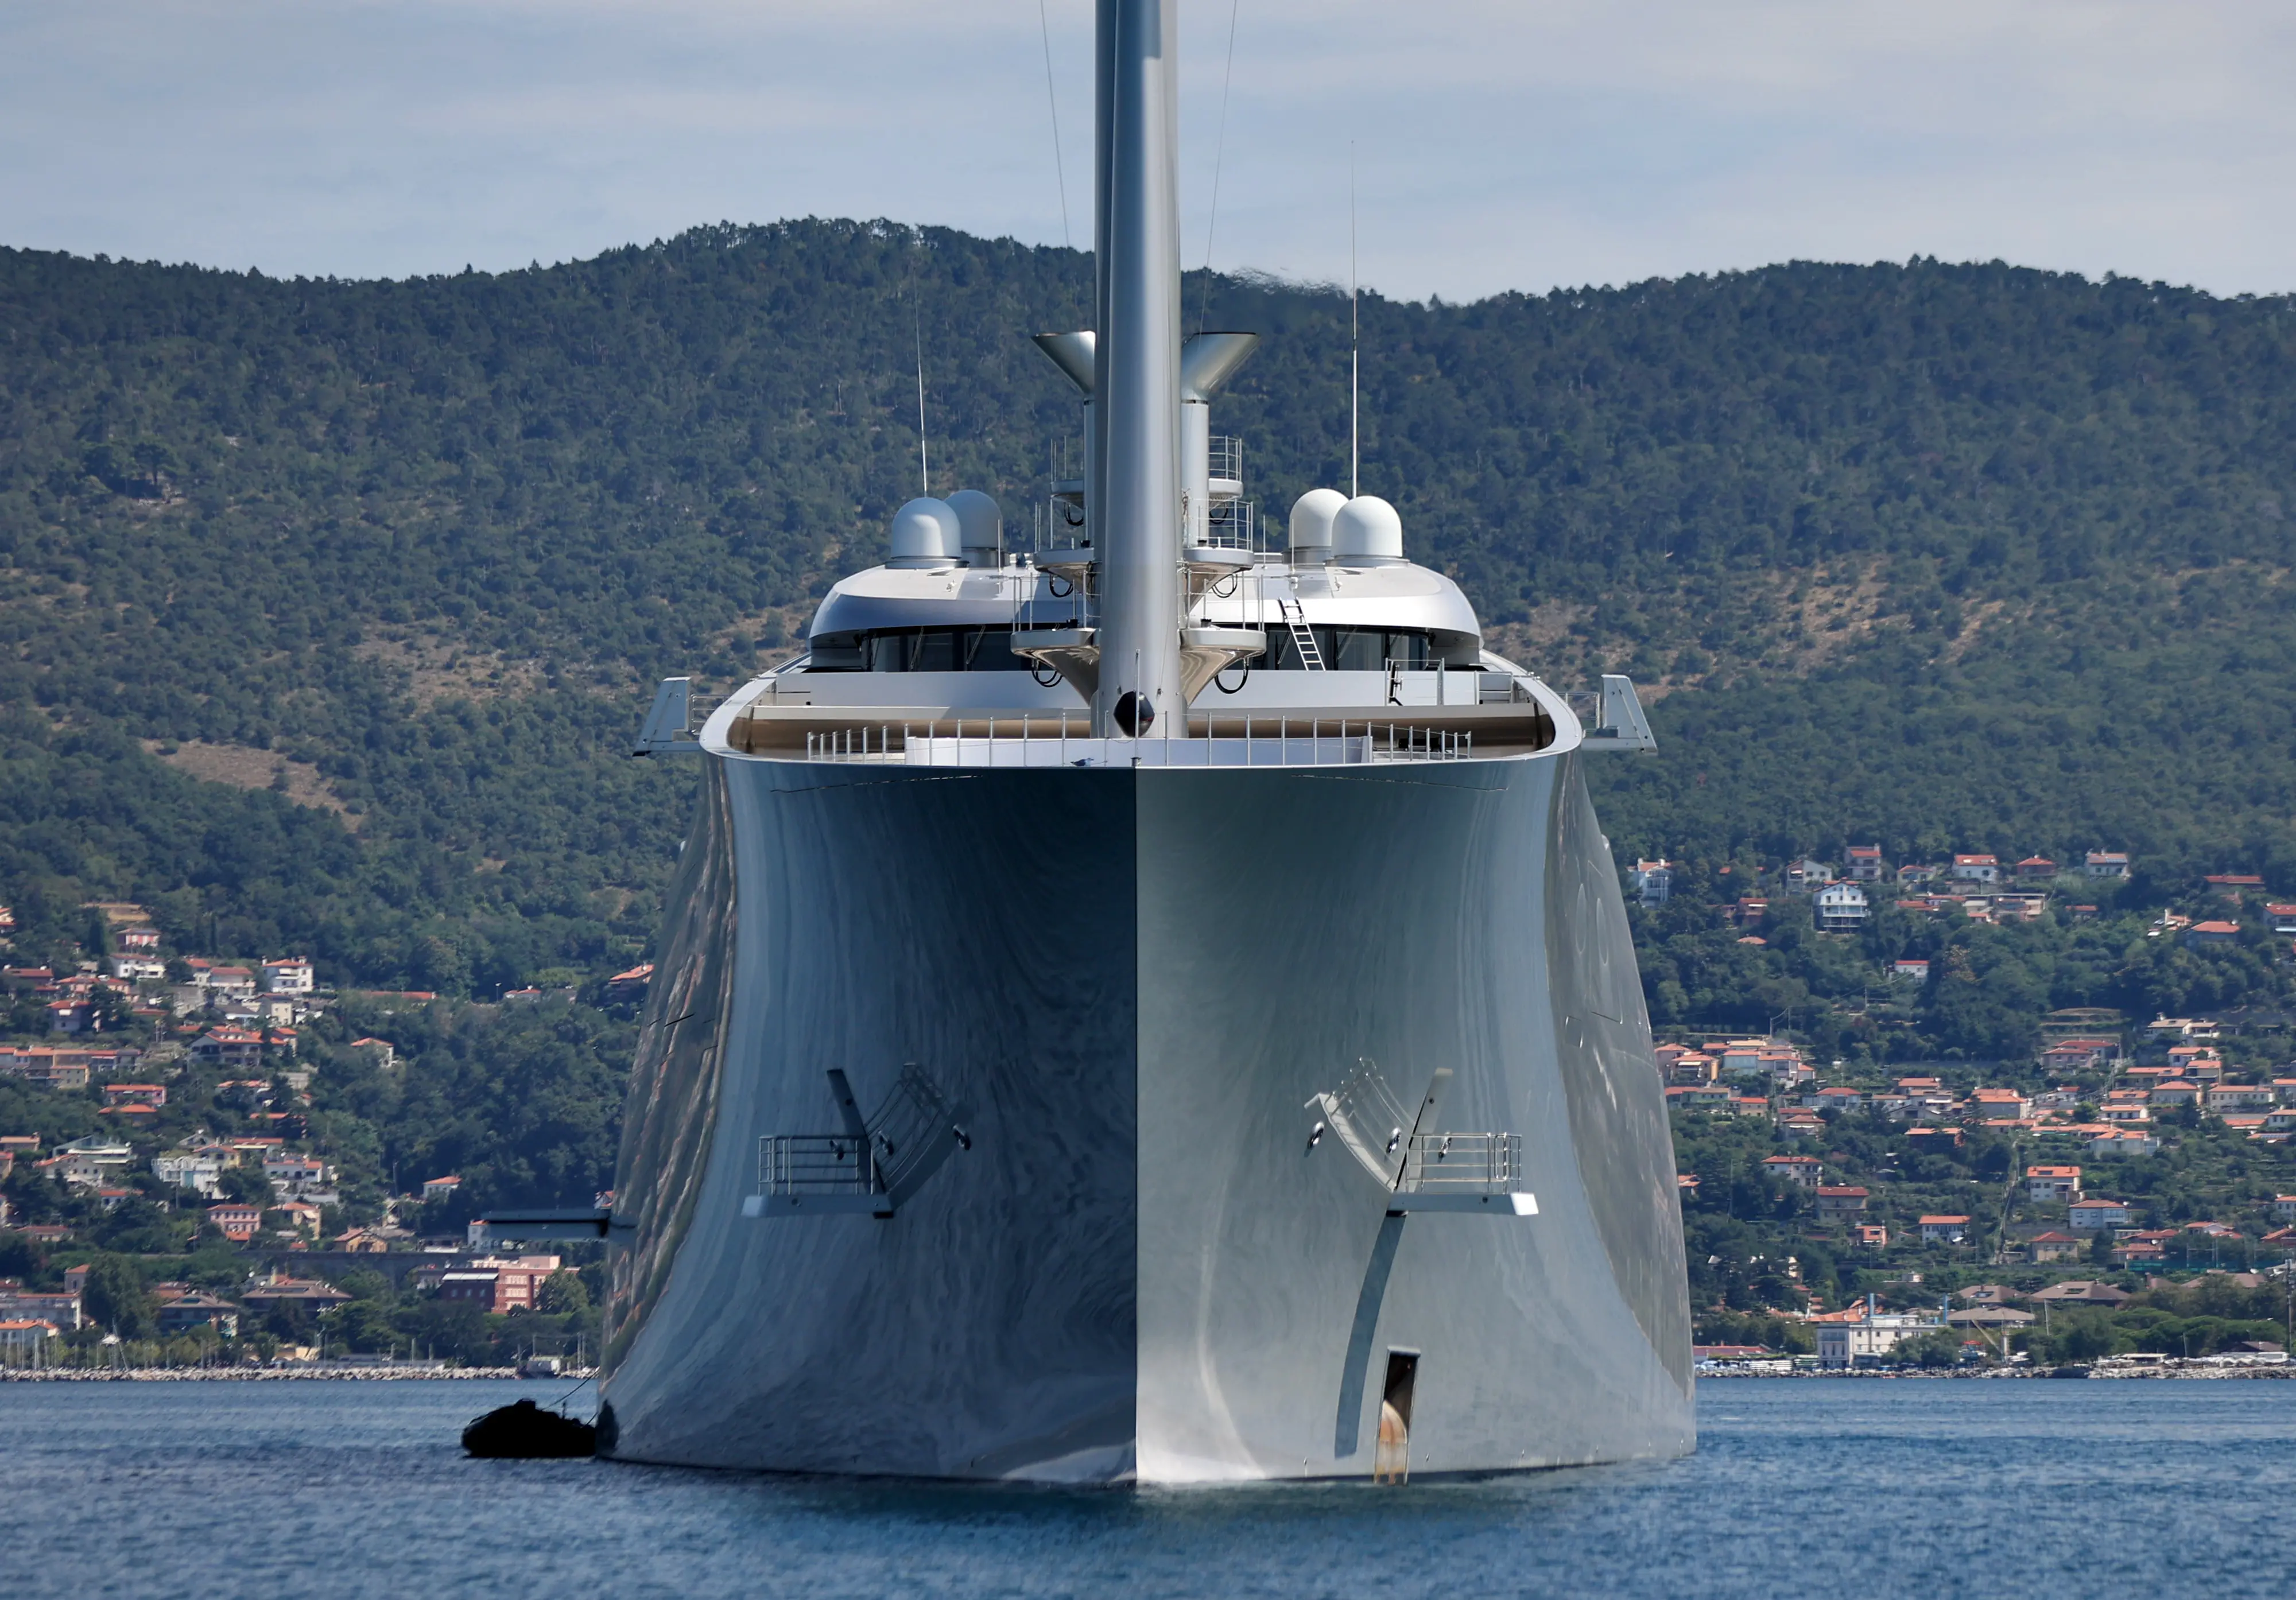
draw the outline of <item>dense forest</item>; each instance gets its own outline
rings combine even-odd
[[[691,773],[624,754],[653,677],[687,671],[715,693],[785,651],[828,581],[880,555],[887,514],[917,486],[915,348],[922,344],[935,488],[987,488],[1025,538],[1052,447],[1077,428],[1071,392],[1025,336],[1084,319],[1089,265],[1081,254],[877,222],[720,226],[551,268],[385,282],[326,282],[0,250],[0,893],[17,907],[20,959],[89,947],[88,899],[140,900],[178,950],[314,956],[324,981],[487,998],[517,984],[578,982],[641,957],[689,804]],[[1662,751],[1595,764],[1615,848],[1719,866],[1878,840],[1889,853],[2134,851],[2130,907],[2164,899],[2196,871],[2242,868],[2296,890],[2296,302],[1919,259],[1864,267],[1813,264],[1457,305],[1364,299],[1364,482],[1401,508],[1412,554],[1456,575],[1481,606],[1494,642],[1564,688],[1624,669],[1646,686]],[[1348,305],[1329,288],[1191,275],[1191,318],[1267,335],[1220,406],[1266,516],[1344,472]],[[1826,979],[1678,918],[1648,923],[1654,1005],[1673,1020],[1725,1025],[1759,1008],[1765,980],[1824,993]],[[1933,1030],[1973,1049],[2014,1026]]]

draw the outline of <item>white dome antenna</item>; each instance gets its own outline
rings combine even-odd
[[[1376,496],[1358,496],[1345,502],[1333,515],[1331,525],[1332,559],[1341,565],[1380,565],[1399,563],[1404,560],[1402,528],[1399,514],[1390,504]]]
[[[897,567],[936,567],[954,563],[962,547],[963,529],[957,512],[947,502],[934,497],[919,497],[904,504],[895,513],[890,529],[891,559],[889,564]]]
[[[960,529],[959,546],[964,560],[975,566],[995,566],[999,562],[1002,546],[1000,506],[993,497],[978,489],[961,489],[948,496],[945,505],[956,517]]]
[[[1327,561],[1332,554],[1334,517],[1349,502],[1347,496],[1330,488],[1318,488],[1303,494],[1292,504],[1289,521],[1290,543],[1294,562]]]

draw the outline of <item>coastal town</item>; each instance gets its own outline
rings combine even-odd
[[[2287,1013],[2256,1007],[2147,1019],[2103,1006],[2061,1006],[2038,1015],[2031,1052],[2015,1059],[1895,1060],[1885,1047],[1828,1055],[1809,1026],[1748,1032],[1660,1025],[1652,1063],[1674,1120],[1700,1359],[1709,1371],[2023,1373],[2079,1366],[2133,1374],[2278,1370],[2296,1328],[2296,1074]],[[494,1247],[456,1171],[384,1172],[324,1108],[329,1089],[403,1072],[393,1023],[443,1010],[636,1006],[652,974],[643,964],[592,983],[515,988],[482,1005],[418,991],[336,991],[306,957],[233,959],[172,949],[140,905],[91,903],[89,948],[70,964],[0,966],[10,1037],[0,1040],[0,1084],[27,1092],[0,1140],[0,1371],[32,1373],[572,1369],[593,1352],[603,1284],[599,1246],[532,1256]],[[1748,892],[1710,909],[1744,948],[1808,936],[1855,952],[1877,915],[1999,928],[2056,926],[2108,916],[2131,868],[2125,854],[2092,850],[2076,866],[1973,853],[1893,867],[1871,846],[1849,848],[1844,864],[1792,859],[1748,874]],[[2296,905],[2272,898],[2258,874],[2208,874],[2176,906],[2148,910],[2140,937],[2201,952],[2296,935]],[[1859,1020],[1905,1013],[1964,956],[1949,944],[1940,959],[1900,954],[1875,963]],[[1639,914],[1678,905],[1680,865],[1642,859],[1624,877]]]
[[[2286,1010],[2243,1005],[2210,1014],[2136,1016],[2099,1005],[2056,1006],[2032,1018],[2030,1050],[2011,1058],[1892,1059],[1890,1028],[1907,1029],[1946,982],[1976,988],[1966,944],[1946,942],[1939,957],[1900,954],[1875,958],[1868,989],[1833,1006],[1854,1023],[1832,1037],[1872,1041],[1850,1055],[1818,1054],[1802,1034],[1660,1030],[1653,1063],[1674,1115],[1701,1358],[1711,1371],[2010,1371],[2068,1368],[2147,1375],[2281,1369],[2296,1330],[2296,1074]],[[1842,863],[1794,859],[1763,875],[1762,889],[1710,908],[1748,948],[1814,935],[1837,959],[1869,950],[1874,922],[2060,931],[2108,916],[2132,869],[2125,853],[2094,849],[2075,864],[1975,853],[1891,866],[1878,846],[1850,846]],[[2224,950],[2287,964],[2296,904],[2272,897],[2260,874],[2204,874],[2129,933],[2206,961]],[[1637,860],[1628,890],[1644,910],[1669,905],[1680,884],[1675,862]]]
[[[565,1255],[504,1253],[468,1223],[459,1174],[426,1172],[402,1185],[348,1178],[313,1090],[321,1073],[398,1071],[398,1046],[348,1019],[408,1015],[442,1004],[431,992],[337,991],[321,985],[311,960],[291,955],[242,963],[170,951],[142,907],[126,902],[88,906],[106,953],[67,971],[12,964],[0,968],[0,987],[17,1039],[0,1042],[0,1089],[17,1085],[50,1113],[0,1132],[0,1371],[20,1374],[150,1369],[301,1371],[573,1370],[594,1347],[595,1304],[603,1288],[595,1246]],[[642,999],[652,969],[643,965],[609,978],[593,998],[627,1007]],[[503,1006],[572,1005],[572,989],[506,992]],[[13,913],[0,907],[0,938],[13,929]]]

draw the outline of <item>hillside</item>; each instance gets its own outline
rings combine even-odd
[[[988,487],[1024,530],[1049,442],[1074,428],[1065,386],[1024,335],[1079,320],[1087,266],[1076,253],[872,224],[716,227],[550,269],[389,283],[326,283],[0,250],[0,889],[15,898],[25,950],[78,935],[83,899],[141,899],[173,938],[246,956],[308,948],[332,980],[475,994],[611,969],[641,952],[691,780],[619,753],[652,677],[691,670],[719,690],[783,647],[827,580],[876,553],[885,516],[916,482],[910,304],[922,317],[938,488]],[[2214,864],[2296,882],[2296,631],[2286,596],[2296,497],[2296,305],[2031,272],[1921,262],[1858,268],[1815,265],[1456,306],[1365,301],[1365,486],[1401,506],[1413,551],[1460,577],[1506,647],[1564,686],[1623,667],[1654,692],[1663,755],[1602,767],[1607,824],[1620,852],[1772,856],[1876,837],[1892,854],[2128,847],[2161,880]],[[1346,434],[1345,302],[1333,293],[1252,280],[1190,281],[1211,323],[1270,336],[1222,409],[1266,507],[1341,474]]]

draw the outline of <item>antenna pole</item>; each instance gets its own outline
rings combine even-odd
[[[1349,149],[1350,295],[1350,498],[1359,496],[1359,325],[1357,311],[1358,296],[1355,144],[1351,139]]]
[[[921,482],[921,495],[930,498],[930,477],[925,392],[922,357],[921,306],[917,294],[913,262],[911,279],[916,385],[919,416]]]

